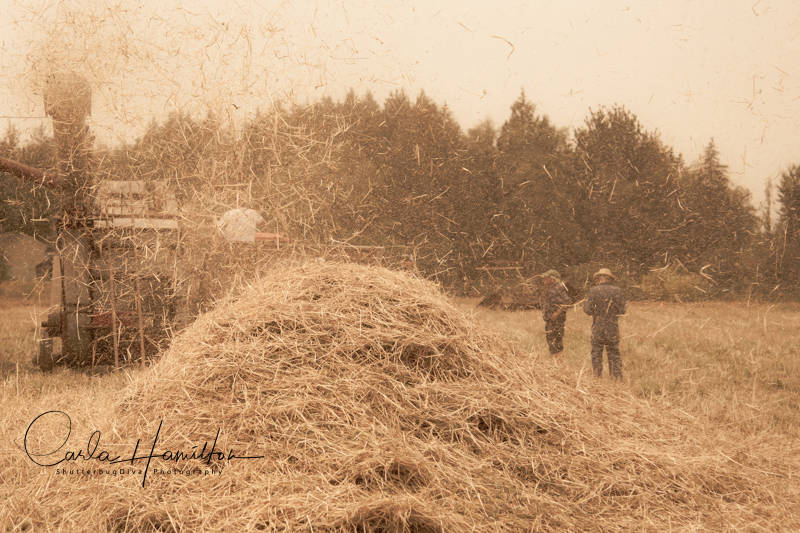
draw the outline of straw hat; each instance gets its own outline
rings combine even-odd
[[[559,272],[553,269],[551,269],[541,274],[541,277],[549,277],[554,279],[558,281],[560,281],[560,276]]]
[[[612,273],[608,268],[601,268],[593,275],[593,279],[595,279],[599,276],[606,276],[610,279],[615,279],[615,277]]]

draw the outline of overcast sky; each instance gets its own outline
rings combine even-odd
[[[339,99],[349,87],[372,92],[380,101],[393,89],[404,88],[413,97],[422,89],[439,103],[447,103],[465,130],[488,117],[500,126],[521,90],[558,125],[572,128],[581,125],[590,108],[620,103],[636,114],[647,130],[658,130],[663,140],[692,163],[713,136],[734,182],[750,189],[759,202],[767,177],[777,178],[789,165],[800,162],[796,139],[800,114],[800,3],[792,1],[536,1],[520,2],[472,0],[428,2],[296,1],[291,2],[202,0],[35,1],[0,0],[0,118],[0,128],[11,122],[23,129],[46,121],[32,117],[42,116],[39,81],[52,65],[82,71],[95,85],[92,126],[101,141],[109,143],[137,135],[148,121],[177,108],[198,111],[208,107],[237,119],[285,98],[303,102],[326,94]]]

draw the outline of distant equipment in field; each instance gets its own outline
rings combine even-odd
[[[72,73],[55,73],[47,78],[43,96],[45,111],[52,119],[56,151],[56,171],[50,173],[13,161],[0,158],[0,169],[49,188],[60,197],[62,209],[51,221],[54,236],[50,261],[52,276],[49,311],[43,326],[38,365],[46,370],[57,364],[79,367],[120,363],[138,358],[144,363],[145,354],[156,352],[174,313],[175,275],[178,271],[177,254],[179,239],[178,207],[174,196],[163,183],[127,180],[110,180],[94,183],[91,166],[92,137],[85,121],[91,110],[91,86],[82,76]]]

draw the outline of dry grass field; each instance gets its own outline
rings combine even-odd
[[[621,324],[624,388],[643,400],[670,403],[717,426],[730,428],[748,434],[764,432],[795,436],[800,434],[800,304],[747,304],[738,302],[671,303],[651,302],[632,302]],[[544,365],[553,363],[545,346],[543,322],[538,311],[514,312],[494,311],[474,308],[478,322],[492,326],[518,342]],[[591,376],[589,345],[591,319],[579,310],[570,310],[567,321],[563,371],[570,376]],[[462,307],[469,308],[476,300],[461,300]],[[604,375],[609,370],[604,359]]]
[[[303,524],[284,510],[295,507],[309,522],[301,527],[316,531],[314,524],[352,531],[518,530],[524,524],[532,530],[586,529],[596,515],[598,530],[798,530],[800,514],[790,503],[800,496],[800,446],[797,439],[800,422],[800,306],[720,302],[687,304],[633,302],[621,324],[624,383],[592,378],[588,352],[589,318],[577,311],[569,311],[563,361],[553,361],[545,348],[542,318],[537,311],[509,312],[478,309],[473,299],[456,299],[453,304],[483,330],[492,330],[516,344],[512,360],[487,355],[486,367],[474,366],[487,388],[473,381],[474,392],[457,387],[463,369],[457,361],[419,376],[391,365],[384,368],[400,373],[390,388],[369,368],[363,379],[352,376],[360,368],[344,362],[341,377],[314,366],[313,377],[331,376],[332,384],[293,385],[289,368],[275,367],[288,381],[269,390],[307,406],[284,421],[294,429],[286,445],[312,448],[313,453],[294,451],[282,465],[288,478],[262,477],[249,470],[234,470],[250,481],[244,486],[225,478],[202,485],[153,479],[153,487],[136,493],[139,480],[105,479],[91,489],[112,494],[122,484],[134,502],[88,504],[84,492],[71,496],[68,483],[51,489],[51,478],[24,458],[22,442],[27,423],[45,410],[69,411],[75,435],[88,435],[94,427],[112,428],[110,441],[163,399],[166,410],[172,393],[181,406],[197,387],[211,387],[187,369],[184,386],[172,378],[181,361],[174,351],[152,380],[148,370],[132,369],[94,377],[67,369],[43,375],[32,367],[39,308],[14,300],[0,305],[0,403],[0,457],[1,499],[13,497],[8,511],[0,514],[6,531],[79,528],[84,513],[94,516],[87,524],[111,524],[119,531],[222,529],[228,525],[263,531]],[[438,438],[416,447],[419,435],[373,448],[331,452],[336,435],[358,426],[361,433],[389,435],[410,415],[397,404],[421,390]],[[308,405],[317,404],[314,386],[347,402],[355,399],[389,414],[384,421],[335,420],[335,406],[322,403],[327,419],[315,421]],[[251,508],[265,486],[270,488],[276,513],[264,518]],[[202,490],[237,506],[237,489],[245,506],[222,517]],[[216,405],[188,403],[187,420],[208,418]],[[526,449],[528,430],[562,440]],[[452,474],[487,483],[454,493]],[[246,400],[244,430],[264,413]],[[320,489],[319,479],[339,474],[341,486]],[[541,469],[518,454],[528,449],[538,450]],[[337,465],[328,472],[305,462],[316,457]],[[490,435],[467,446],[462,440],[472,430]],[[467,330],[455,329],[465,346],[479,346]],[[436,403],[460,400],[465,404],[438,413]],[[114,410],[121,397],[131,398],[132,412]],[[331,490],[348,504],[338,507],[320,490]],[[484,413],[478,426],[458,426],[460,411],[467,422]],[[236,336],[234,345],[246,355],[254,346]],[[436,317],[439,301],[431,301],[425,324]],[[169,494],[181,494],[180,506],[168,507]],[[520,408],[541,401],[541,411],[526,413]],[[228,420],[235,419],[239,408],[224,404]],[[188,517],[187,505],[206,518],[200,522]],[[308,497],[296,494],[297,483],[308,483]],[[41,509],[26,501],[49,502],[53,510]],[[542,389],[526,397],[523,384]],[[520,514],[526,500],[535,508]],[[379,491],[381,498],[370,497],[366,490]],[[112,517],[95,516],[106,509]],[[59,524],[46,522],[58,514]],[[407,392],[395,397],[397,386]],[[113,419],[122,412],[124,423]]]

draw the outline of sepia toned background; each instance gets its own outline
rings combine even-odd
[[[796,79],[798,8],[790,2],[302,2],[0,1],[0,330],[0,530],[445,532],[454,531],[800,531],[799,434],[800,156],[793,151],[799,92]],[[151,472],[144,484],[142,459],[125,475],[96,459],[69,461],[61,471],[32,461],[82,449],[95,430],[110,453],[128,454],[137,441],[172,455],[218,439],[219,449],[258,457],[247,462],[214,458],[215,475],[189,476]],[[583,309],[601,269],[609,269],[628,306],[618,320],[622,375],[617,381],[591,364],[595,319]],[[566,322],[562,352],[548,349],[548,286],[559,293]],[[212,466],[155,456],[152,468]]]
[[[139,134],[149,119],[176,110],[211,105],[233,115],[251,113],[287,96],[303,103],[326,95],[340,99],[349,88],[372,91],[380,102],[393,90],[404,88],[413,97],[422,89],[440,105],[446,102],[463,128],[471,128],[487,117],[499,126],[521,90],[560,127],[580,127],[590,108],[620,103],[629,109],[688,160],[696,159],[713,136],[734,182],[748,188],[760,203],[767,178],[775,178],[793,162],[792,139],[800,104],[797,98],[800,8],[792,1],[674,2],[429,2],[193,2],[191,6],[178,2],[22,2],[3,0],[0,45],[4,116],[42,116],[41,101],[33,92],[32,77],[55,57],[83,60],[99,83],[94,115],[98,137],[110,143]],[[4,119],[24,129],[38,124],[36,119]],[[51,40],[60,44],[43,52],[40,48]],[[64,16],[72,4],[78,18]]]

